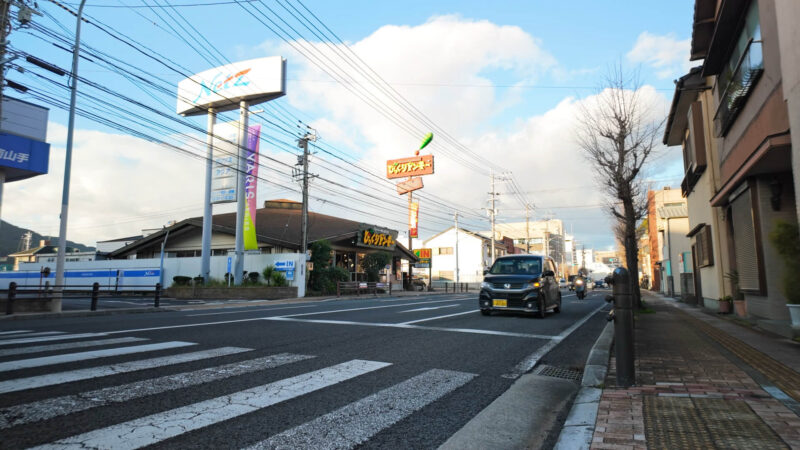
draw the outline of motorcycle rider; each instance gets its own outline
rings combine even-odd
[[[577,298],[581,299],[585,298],[587,286],[586,270],[582,268],[578,272],[578,274],[575,280],[575,289]]]

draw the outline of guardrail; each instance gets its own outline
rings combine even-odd
[[[14,314],[16,302],[35,300],[50,300],[57,297],[63,298],[85,298],[89,296],[91,300],[90,311],[96,311],[100,296],[115,298],[153,296],[153,307],[160,308],[160,300],[162,293],[162,287],[160,283],[156,284],[153,289],[149,289],[145,286],[101,285],[96,282],[91,285],[65,285],[59,286],[46,284],[42,287],[26,286],[18,286],[16,282],[11,282],[6,293],[6,315]],[[135,288],[134,290],[124,290],[128,289]]]
[[[389,294],[391,294],[391,283],[375,282],[355,282],[337,282],[337,297],[340,297],[343,292],[348,291],[355,291],[356,295],[360,296],[362,292],[366,294],[372,293],[376,297],[379,289],[382,289]]]
[[[479,291],[480,283],[472,282],[463,282],[443,281],[435,280],[431,286],[433,290],[438,290],[442,289],[446,292],[468,292],[472,291],[476,292]]]

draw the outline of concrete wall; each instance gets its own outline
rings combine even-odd
[[[792,168],[794,179],[795,192],[800,192],[800,44],[800,7],[800,3],[796,0],[775,0],[778,31],[778,38],[781,57],[781,69],[784,98],[787,104],[790,124],[790,128],[795,131],[792,136]],[[800,196],[796,196],[796,211],[800,222]]]
[[[670,261],[673,280],[673,294],[676,298],[681,295],[680,277],[681,269],[680,257],[681,253],[691,252],[690,240],[685,236],[689,230],[689,219],[685,217],[679,218],[664,219],[665,224],[664,243],[664,259]],[[667,292],[667,288],[663,287],[661,292]]]

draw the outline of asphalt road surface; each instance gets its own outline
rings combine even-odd
[[[583,301],[564,290],[561,314],[550,313],[543,319],[513,313],[479,314],[476,293],[396,298],[378,298],[140,314],[6,321],[0,323],[0,448],[137,448],[147,446],[158,448],[436,448],[494,400],[521,375],[540,363],[581,371],[589,350],[605,324],[603,291],[594,291]]]

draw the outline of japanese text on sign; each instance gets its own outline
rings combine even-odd
[[[434,173],[434,166],[433,155],[422,155],[413,157],[387,161],[387,176],[389,179],[432,174]]]

